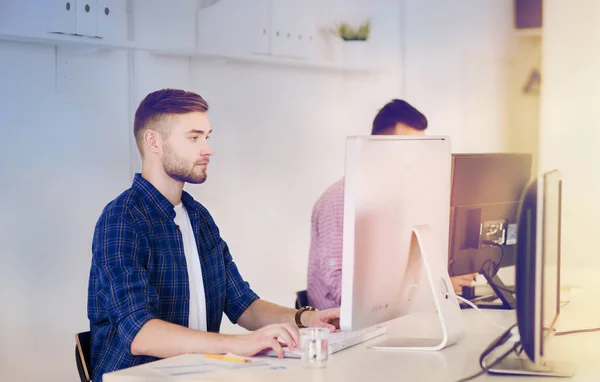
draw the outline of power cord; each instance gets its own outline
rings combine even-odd
[[[501,256],[499,261],[497,263],[491,259],[487,259],[483,264],[481,268],[480,273],[484,274],[489,283],[495,288],[512,294],[516,293],[514,289],[505,288],[496,284],[492,281],[493,277],[496,276],[501,266],[503,260],[505,256],[505,246],[492,241],[486,240],[482,242],[483,244],[500,248],[501,252]],[[490,264],[492,268],[490,273]]]
[[[515,343],[509,350],[504,353],[493,362],[489,365],[487,365],[484,367],[478,372],[477,373],[467,377],[461,379],[455,382],[466,382],[474,379],[486,373],[493,367],[506,358],[510,353],[515,352],[518,346],[518,343]],[[481,363],[481,358],[480,360],[480,365]]]
[[[491,363],[488,365],[485,363],[486,359],[494,350],[508,341],[512,337],[516,334],[517,326],[516,324],[510,328],[506,330],[503,334],[490,344],[486,350],[481,354],[480,359],[480,364],[481,370],[474,374],[461,379],[455,382],[466,382],[474,379],[484,374],[489,371],[492,367],[496,365],[504,359],[513,352],[517,352],[517,349],[521,346],[520,342],[516,342],[510,349],[497,358]]]
[[[495,265],[493,273],[491,275],[492,277],[496,275],[498,272],[501,266],[503,260],[505,256],[505,250],[504,245],[499,244],[493,241],[485,240],[482,243],[489,246],[492,246],[500,248],[501,252],[501,256],[499,261],[496,263],[489,259],[484,263],[484,267],[488,261],[494,264]]]
[[[497,323],[491,319],[485,314],[474,304],[470,301],[466,299],[461,296],[455,295],[456,298],[461,301],[467,304],[480,313],[486,319],[497,327],[503,330],[510,330],[505,327]],[[446,293],[446,295],[450,297],[450,293]]]

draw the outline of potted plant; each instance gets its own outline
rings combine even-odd
[[[369,37],[370,29],[370,20],[367,20],[362,24],[357,27],[354,27],[347,23],[342,23],[337,26],[337,33],[340,38],[344,41],[367,41]]]
[[[364,65],[368,60],[368,41],[370,36],[371,20],[365,20],[362,24],[356,25],[352,25],[348,23],[340,23],[336,28],[337,35],[342,41],[341,46],[343,62],[350,65]]]

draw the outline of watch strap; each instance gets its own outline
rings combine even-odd
[[[297,310],[295,314],[295,321],[298,327],[300,328],[304,328],[307,327],[303,325],[301,321],[301,316],[303,312],[308,311],[314,311],[318,310],[311,306],[304,306]]]

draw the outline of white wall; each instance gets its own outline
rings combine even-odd
[[[600,116],[597,111],[600,100],[600,78],[597,73],[600,65],[600,36],[597,29],[597,21],[600,17],[600,3],[592,0],[565,3],[559,0],[549,0],[544,3],[542,54],[542,78],[540,140],[540,170],[559,168],[563,173],[564,182],[562,251],[565,265],[597,269],[600,264],[600,259],[596,254],[596,240],[600,218],[600,207],[597,200],[600,193],[600,179],[597,169],[600,158]],[[594,278],[597,284],[597,274]]]
[[[515,35],[515,53],[511,62],[509,80],[509,95],[510,103],[508,144],[509,150],[515,152],[528,152],[533,154],[532,173],[536,173],[538,168],[539,152],[539,132],[540,98],[539,83],[525,90],[526,86],[534,75],[541,70],[541,35]]]
[[[472,1],[460,1],[461,13],[441,2],[407,1],[404,67],[397,64],[402,35],[400,2],[393,0],[332,1],[320,20],[374,18],[374,44],[383,50],[382,59],[401,69],[404,82],[395,72],[384,74],[227,63],[135,52],[131,62],[131,79],[128,75],[128,53],[119,51],[89,52],[70,57],[68,75],[59,92],[55,90],[55,54],[53,46],[0,42],[0,125],[5,138],[0,141],[0,211],[1,301],[4,313],[0,319],[0,380],[77,380],[73,355],[73,333],[87,329],[86,304],[92,230],[103,206],[131,184],[131,168],[138,169],[131,134],[132,113],[140,100],[150,91],[164,87],[182,87],[200,92],[211,105],[210,117],[214,131],[212,139],[216,152],[206,184],[188,188],[213,214],[245,277],[262,297],[289,306],[296,290],[305,288],[311,206],[323,190],[343,174],[344,136],[352,134],[368,134],[375,112],[389,99],[404,96],[430,117],[432,133],[451,134],[455,150],[501,150],[504,146],[502,66],[494,57],[504,57],[503,23],[509,23],[510,6],[491,1],[487,7]],[[167,39],[182,47],[195,40],[188,22],[196,1],[181,1],[167,13],[158,0],[135,1],[132,35],[147,44]],[[0,30],[18,25],[39,26],[43,13],[20,12],[22,1],[4,0],[0,5],[24,21],[3,24],[0,16]],[[463,60],[477,55],[466,46],[499,46],[499,53],[490,53],[491,48],[477,60]],[[463,11],[482,21],[468,25]],[[478,113],[468,118],[466,113],[472,103]],[[487,85],[479,91],[478,79],[483,76]],[[472,34],[481,36],[473,43],[467,38]],[[238,330],[225,323],[224,331]],[[453,11],[458,17],[442,17]],[[467,49],[466,56],[453,53]]]
[[[0,255],[2,262],[0,269],[0,303],[2,307],[0,318],[0,381],[26,381],[44,379],[77,381],[73,356],[75,332],[87,330],[86,307],[87,285],[91,255],[91,238],[96,220],[105,204],[130,183],[126,63],[124,52],[114,52],[73,58],[70,75],[63,93],[54,92],[54,47],[0,42],[0,79],[2,94],[0,98],[0,124],[3,138],[0,142],[0,171],[2,182],[0,189]]]
[[[453,152],[475,152],[506,151],[509,108],[509,90],[507,82],[510,60],[513,54],[512,27],[512,2],[504,0],[490,0],[486,1],[470,0],[449,1],[431,0],[406,0],[404,7],[404,74],[403,93],[406,98],[425,113],[430,123],[430,134],[451,135]]]

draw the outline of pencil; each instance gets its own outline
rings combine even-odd
[[[238,357],[224,355],[214,354],[206,354],[205,357],[213,359],[217,359],[229,361],[246,363],[250,363],[253,362],[249,359]]]

